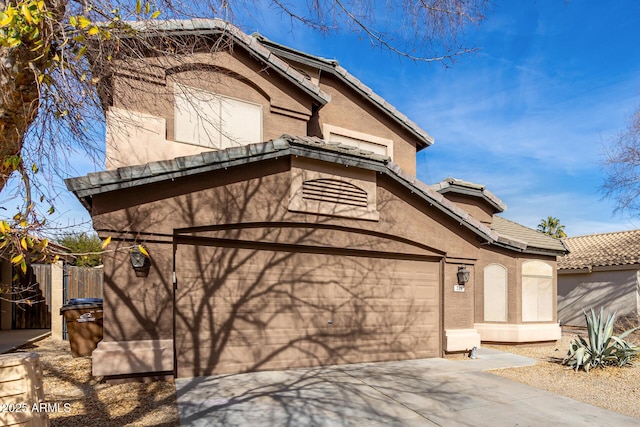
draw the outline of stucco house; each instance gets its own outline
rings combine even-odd
[[[637,322],[640,305],[640,230],[625,231],[572,237],[564,239],[566,246],[570,249],[570,253],[558,259],[558,319],[562,325],[586,326],[583,311],[588,311],[592,308],[598,310],[602,307],[610,312],[617,312],[618,316],[625,317]]]
[[[183,377],[293,367],[444,356],[446,352],[467,351],[482,342],[540,342],[557,340],[561,335],[556,315],[556,257],[567,252],[562,243],[496,215],[507,209],[503,202],[481,185],[450,178],[431,186],[416,180],[416,153],[434,143],[427,133],[335,62],[285,47],[258,35],[250,36],[221,20],[193,20],[160,23],[164,33],[193,47],[179,59],[153,56],[117,57],[108,83],[112,89],[104,104],[107,120],[107,171],[67,180],[67,185],[90,212],[100,237],[111,236],[115,252],[104,257],[104,339],[93,353],[93,374],[109,376],[167,374]],[[132,269],[129,248],[142,243],[151,257],[146,271]],[[210,49],[222,39],[233,41],[226,49]]]

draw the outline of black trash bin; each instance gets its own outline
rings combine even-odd
[[[90,356],[97,345],[103,338],[103,298],[78,298],[69,300],[68,303],[61,307],[60,314],[63,315],[67,325],[68,337],[73,357]]]

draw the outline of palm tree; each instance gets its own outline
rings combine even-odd
[[[560,220],[552,216],[548,216],[547,219],[542,219],[540,223],[537,227],[537,230],[554,238],[562,238],[567,236],[564,230],[565,226],[560,224]]]

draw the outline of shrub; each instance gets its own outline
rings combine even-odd
[[[71,250],[74,255],[74,258],[71,264],[76,266],[85,267],[94,267],[102,264],[102,243],[99,237],[93,233],[89,234],[84,232],[73,232],[60,235],[56,239],[57,243]]]
[[[613,336],[616,313],[606,315],[602,307],[598,316],[592,308],[589,313],[584,313],[587,326],[588,340],[579,336],[571,342],[569,350],[562,363],[569,366],[577,371],[581,368],[588,372],[592,368],[597,367],[616,366],[620,367],[631,363],[632,359],[640,352],[640,347],[631,344],[624,339],[640,327],[627,330],[619,336]]]

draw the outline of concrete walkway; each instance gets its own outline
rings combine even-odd
[[[482,370],[531,365],[536,362],[532,359],[488,349],[479,349],[478,359],[456,361],[441,359],[428,359],[394,362],[370,363],[221,376],[178,379],[176,383],[181,426],[434,426],[638,426],[639,420],[502,378]]]
[[[50,329],[18,329],[16,330],[0,330],[0,354],[7,353],[19,347],[44,338],[50,335],[51,333]]]

